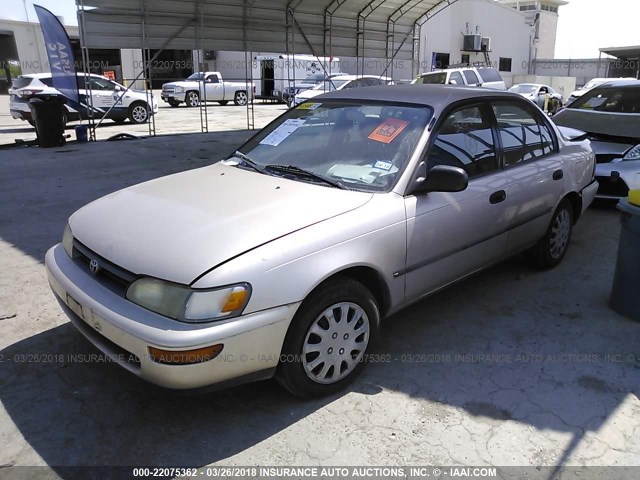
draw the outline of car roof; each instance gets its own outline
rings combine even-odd
[[[640,86],[640,80],[630,80],[622,79],[624,80],[609,79],[611,80],[597,87],[603,89],[615,87],[627,87]]]
[[[381,86],[346,89],[325,93],[314,99],[336,100],[375,101],[409,103],[421,105],[428,105],[436,109],[440,110],[452,103],[463,100],[479,98],[509,98],[524,101],[521,95],[510,92],[472,87],[451,86],[447,85],[418,84],[414,85]]]
[[[52,73],[48,72],[46,73],[21,74],[20,77],[29,78],[41,79],[42,78],[52,78]],[[101,75],[91,73],[86,74],[87,75],[92,77],[103,78],[107,78]],[[81,72],[76,72],[77,77],[78,76],[85,76],[85,75],[85,73]]]

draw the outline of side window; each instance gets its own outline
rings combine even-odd
[[[502,142],[505,166],[509,167],[521,163],[539,158],[555,151],[555,145],[552,134],[547,125],[530,111],[522,106],[511,102],[497,102],[492,106],[497,120],[499,134]]]
[[[107,91],[114,90],[114,85],[110,82],[109,81],[98,78],[91,78],[90,80],[92,89],[95,90]]]
[[[457,86],[464,86],[465,84],[463,80],[462,76],[459,72],[455,71],[457,72],[452,72],[450,76],[450,84],[451,82],[451,81],[455,81]]]
[[[479,83],[479,81],[478,77],[473,70],[464,70],[463,73],[467,82],[468,85],[475,85]]]
[[[429,169],[436,165],[448,165],[463,168],[468,174],[472,178],[499,170],[499,163],[497,158],[493,136],[488,116],[481,106],[470,106],[455,111],[448,115],[438,132],[435,140],[428,154],[427,161],[427,168]]]
[[[211,75],[207,77],[206,81],[209,83],[219,83],[219,79],[217,75]]]

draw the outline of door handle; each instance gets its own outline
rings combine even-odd
[[[503,190],[502,190],[494,192],[489,199],[491,204],[497,204],[503,202],[506,198],[506,192]]]
[[[557,170],[553,172],[553,180],[559,180],[563,178],[563,171],[561,170]]]

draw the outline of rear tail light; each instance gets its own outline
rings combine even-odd
[[[21,90],[17,92],[19,96],[23,98],[27,98],[37,94],[43,91],[42,89],[24,89],[26,90]]]

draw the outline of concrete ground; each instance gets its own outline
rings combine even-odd
[[[67,217],[79,207],[106,193],[152,178],[208,164],[234,149],[249,135],[245,130],[92,144],[68,144],[61,148],[0,150],[0,400],[0,466],[49,465],[59,477],[70,478],[62,467],[77,465],[359,465],[627,466],[640,464],[640,325],[615,314],[608,305],[620,228],[618,212],[610,207],[590,208],[575,229],[569,252],[560,267],[544,273],[531,268],[518,256],[399,313],[385,322],[377,352],[380,356],[346,392],[322,400],[302,401],[292,397],[271,380],[202,396],[178,397],[161,392],[102,358],[68,322],[49,291],[43,265],[45,251],[60,240]]]
[[[154,119],[156,134],[193,133],[201,133],[201,117],[207,121],[208,131],[221,131],[233,129],[247,129],[247,107],[234,106],[232,102],[224,107],[214,102],[207,103],[206,108],[189,108],[182,104],[176,108],[172,108],[166,103],[160,99],[160,91],[156,90],[154,94],[159,104],[159,110]],[[9,95],[0,95],[0,145],[13,144],[16,139],[30,141],[36,138],[35,129],[25,121],[13,119],[9,112]],[[150,124],[135,125],[127,121],[123,124],[117,124],[111,120],[105,120],[96,130],[96,138],[101,141],[119,133],[128,133],[138,136],[150,136]],[[287,110],[286,105],[282,104],[264,103],[257,100],[254,106],[254,123],[256,128],[262,128],[274,118]],[[71,140],[75,140],[74,126],[82,124],[79,122],[71,122],[67,125],[66,134],[71,136]]]

